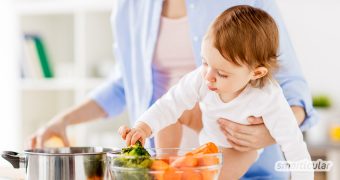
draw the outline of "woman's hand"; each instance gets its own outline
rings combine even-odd
[[[275,141],[264,124],[262,117],[248,117],[248,121],[251,125],[245,125],[236,123],[227,119],[219,119],[218,122],[223,133],[225,134],[228,141],[233,148],[239,151],[243,152],[260,149],[270,145],[275,144]]]
[[[55,119],[45,126],[40,128],[38,131],[29,138],[28,143],[27,145],[29,149],[41,148],[45,148],[44,147],[45,142],[49,140],[50,138],[55,136],[61,139],[61,140],[66,147],[69,146],[69,142],[66,133],[66,125],[63,120]]]
[[[34,148],[43,148],[45,143],[49,139],[54,136],[59,137],[63,143],[66,147],[70,145],[66,134],[66,126],[78,124],[105,117],[107,117],[106,112],[102,108],[96,101],[91,99],[88,99],[76,106],[71,108],[60,114],[54,117],[48,124],[41,128],[37,131],[29,138],[27,146],[31,149]]]

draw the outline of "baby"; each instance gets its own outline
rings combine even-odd
[[[211,141],[220,146],[223,154],[224,161],[219,179],[239,179],[257,159],[260,150],[256,151],[240,152],[232,149],[225,136],[220,129],[217,120],[221,118],[240,120],[236,123],[247,124],[247,116],[262,117],[265,125],[272,136],[281,147],[287,161],[296,161],[305,160],[310,163],[310,156],[294,115],[289,106],[278,83],[271,76],[278,66],[277,55],[279,43],[278,29],[272,17],[262,10],[248,6],[241,5],[230,8],[217,17],[206,34],[201,46],[202,66],[185,76],[139,118],[132,129],[125,126],[120,127],[119,132],[128,144],[134,144],[138,139],[144,143],[145,139],[156,134],[160,130],[176,122],[184,110],[192,109],[198,101],[202,112],[203,127],[199,135],[200,145]],[[307,171],[292,171],[292,179],[313,179],[313,169]]]

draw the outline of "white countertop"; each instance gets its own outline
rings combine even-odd
[[[4,167],[0,166],[0,179],[3,180],[7,179],[16,180],[21,180],[25,179],[25,174],[24,169],[16,169],[12,167]]]

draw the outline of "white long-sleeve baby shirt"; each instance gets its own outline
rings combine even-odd
[[[202,66],[194,71],[185,76],[163,96],[150,107],[138,120],[149,125],[152,131],[152,135],[171,124],[175,123],[185,110],[192,109],[198,101],[202,112],[203,129],[200,131],[199,140],[201,145],[207,142],[213,142],[220,146],[227,148],[231,147],[227,141],[225,136],[222,132],[217,122],[219,118],[229,119],[241,124],[248,124],[247,119],[249,116],[262,117],[265,125],[269,131],[271,135],[281,147],[287,161],[294,161],[305,160],[310,161],[311,159],[294,115],[287,101],[286,100],[280,87],[275,81],[268,81],[264,87],[260,88],[255,88],[249,85],[235,98],[226,104],[222,101],[217,93],[208,89],[201,74]],[[292,179],[303,178],[312,179],[313,174],[312,170],[309,172],[296,172],[292,173]]]

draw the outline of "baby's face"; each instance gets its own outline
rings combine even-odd
[[[238,95],[245,87],[253,77],[253,72],[245,65],[238,66],[226,60],[212,44],[211,40],[209,38],[205,38],[202,43],[201,51],[202,53],[202,59],[203,69],[202,74],[209,89],[216,92],[221,96],[225,95],[229,97],[232,95]]]

